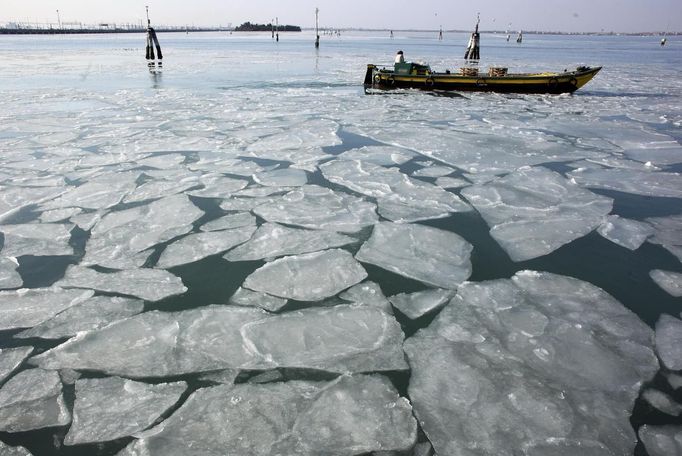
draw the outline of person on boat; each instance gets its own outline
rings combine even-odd
[[[405,63],[404,55],[402,50],[399,50],[396,55],[394,63]]]

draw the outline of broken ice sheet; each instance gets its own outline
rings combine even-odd
[[[682,455],[682,426],[670,425],[657,426],[646,424],[639,429],[638,434],[649,456],[678,456]]]
[[[682,370],[682,320],[666,314],[662,314],[656,324],[655,330],[656,332],[656,351],[663,364],[669,369],[673,371]]]
[[[339,295],[340,299],[360,305],[366,305],[375,306],[382,309],[389,314],[394,314],[388,300],[383,293],[380,287],[376,282],[367,281],[358,284],[350,288]]]
[[[28,338],[55,339],[71,337],[79,332],[97,329],[117,320],[130,317],[143,311],[143,301],[118,297],[96,296],[81,303],[68,308],[55,316],[34,327],[16,334],[14,338]]]
[[[370,197],[377,198],[381,215],[394,221],[413,221],[419,219],[442,217],[454,212],[464,212],[472,209],[454,194],[429,183],[414,179],[394,168],[387,168],[358,160],[351,161],[341,160],[335,160],[319,166],[321,171],[328,180]],[[396,205],[405,207],[408,215],[402,215],[400,211],[395,209]]]
[[[192,224],[205,213],[198,208],[184,195],[174,195],[151,203],[120,211],[110,212],[97,222],[86,245],[86,252],[82,261],[83,265],[98,265],[115,269],[128,269],[142,266],[151,252],[146,250],[156,245],[170,240],[192,230]]]
[[[4,235],[5,240],[2,249],[2,254],[7,257],[17,257],[26,255],[41,256],[47,256],[74,255],[73,249],[69,244],[71,233],[72,225],[39,223],[31,224],[5,225],[0,226],[0,230]]]
[[[0,441],[0,453],[4,456],[32,456],[32,454],[22,446],[10,446]]]
[[[566,244],[589,233],[601,224],[604,216],[612,210],[613,201],[609,198],[603,197],[581,188],[554,172],[541,168],[524,168],[485,184],[478,184],[462,189],[462,195],[469,200],[480,213],[490,227],[490,234],[495,239],[514,261],[523,261],[548,254]]]
[[[427,166],[419,169],[413,172],[411,176],[420,177],[428,177],[435,178],[447,176],[455,171],[452,167],[433,165],[435,166]]]
[[[346,251],[338,249],[286,257],[270,262],[258,269],[248,276],[244,282],[243,287],[281,297],[303,301],[316,301],[333,296],[345,289],[362,281],[368,275],[363,267]]]
[[[442,308],[454,295],[453,290],[441,289],[431,289],[410,293],[402,293],[389,297],[389,301],[402,313],[410,319],[416,319],[426,314]]]
[[[210,221],[204,224],[200,227],[201,231],[207,232],[238,228],[249,226],[256,226],[256,217],[247,212],[239,212],[241,213],[230,214]]]
[[[363,146],[363,147],[345,152],[336,156],[340,159],[345,160],[359,160],[382,166],[388,166],[401,165],[413,158],[416,154],[408,150],[395,147],[385,146]]]
[[[42,223],[54,223],[63,221],[67,220],[73,216],[80,214],[83,210],[79,208],[67,208],[65,209],[57,209],[45,211],[40,215],[40,219]]]
[[[8,348],[0,349],[0,386],[4,381],[4,380],[10,376],[33,351],[33,347],[17,347],[15,348]]]
[[[437,178],[435,182],[437,186],[446,189],[455,188],[453,189],[464,187],[471,185],[471,182],[461,178],[449,177],[441,177]]]
[[[374,204],[354,196],[315,185],[306,185],[281,197],[278,197],[256,205],[253,210],[255,214],[268,221],[294,225],[312,229],[321,229],[349,233],[357,232],[366,226],[374,224],[378,219]]]
[[[568,174],[569,177],[583,187],[605,189],[647,196],[682,198],[682,174],[654,171],[640,171],[628,169],[579,169]]]
[[[260,309],[223,305],[173,313],[153,311],[115,322],[101,329],[80,334],[57,347],[31,359],[29,363],[50,369],[90,370],[134,378],[163,377],[228,369],[242,369],[261,370],[281,367],[315,369],[335,373],[407,370],[402,349],[403,334],[395,318],[377,307],[344,305],[327,308],[314,308],[277,315],[268,313]]]
[[[28,328],[38,325],[51,318],[66,309],[83,302],[94,295],[94,291],[74,290],[66,290],[56,287],[49,288],[29,289],[22,289],[14,291],[0,291],[0,330]]]
[[[276,312],[287,304],[288,300],[280,297],[270,295],[266,293],[253,291],[240,287],[230,298],[229,302],[232,304],[249,307],[258,307],[271,312]]]
[[[412,370],[409,391],[416,415],[437,454],[493,454],[503,456],[522,454],[582,454],[578,449],[583,444],[602,448],[594,454],[632,454],[637,441],[629,420],[641,387],[660,369],[653,351],[653,331],[638,317],[601,289],[580,280],[554,274],[523,271],[508,279],[465,283],[429,327],[406,340],[404,346]],[[566,442],[566,449],[551,449],[550,442]]]
[[[470,255],[473,247],[457,234],[434,228],[416,224],[400,224],[388,222],[383,222],[375,225],[371,236],[362,246],[356,255],[357,259],[362,262],[373,264],[400,275],[421,281],[427,284],[442,288],[454,289],[471,275]]]
[[[176,403],[187,387],[185,382],[154,384],[148,384],[116,377],[77,380],[75,386],[75,402],[73,410],[73,422],[64,440],[64,445],[75,445],[109,441],[125,437],[144,430],[153,424],[159,417]]]
[[[143,268],[106,273],[102,273],[86,267],[72,265],[67,268],[64,278],[55,284],[65,288],[83,288],[138,297],[148,301],[158,301],[174,295],[182,294],[187,291],[180,278],[164,270]]]
[[[227,253],[224,258],[230,261],[245,261],[314,252],[357,242],[355,238],[329,231],[311,230],[288,227],[274,223],[263,223],[258,229],[250,240]]]
[[[261,185],[269,187],[297,187],[305,185],[307,182],[307,175],[305,171],[289,168],[283,168],[285,169],[280,169],[258,173],[253,175],[253,178],[255,182]]]
[[[64,192],[65,188],[30,188],[0,186],[0,221],[3,221],[24,208],[35,204],[39,204],[45,201],[55,198]]]
[[[659,166],[670,165],[682,163],[682,147],[677,141],[671,141],[669,142],[662,142],[654,144],[648,144],[647,147],[628,149],[624,151],[625,155],[634,160],[637,160],[643,163],[652,163]]]
[[[12,257],[2,257],[0,260],[0,289],[17,288],[22,286],[23,280],[17,270],[18,268],[18,263],[16,259]]]
[[[256,230],[256,225],[232,229],[210,232],[205,232],[188,235],[172,243],[165,248],[160,257],[156,266],[158,268],[169,268],[197,261],[210,256],[222,253],[250,239],[252,235]]]
[[[133,203],[165,197],[176,194],[182,193],[199,185],[199,181],[198,176],[190,176],[184,179],[164,180],[151,180],[144,183],[138,187],[123,199],[123,203]]]
[[[389,380],[380,376],[342,376],[328,383],[296,381],[282,383],[223,385],[198,390],[190,396],[183,406],[161,425],[145,433],[120,454],[125,455],[194,456],[223,453],[227,447],[236,454],[262,455],[309,455],[350,456],[385,451],[405,452],[416,443],[417,423],[412,415],[409,401],[399,396]]]
[[[623,218],[616,215],[609,215],[597,230],[600,235],[609,240],[615,243],[631,250],[636,250],[645,242],[648,237],[654,234],[654,229],[650,224],[643,222]]]
[[[69,425],[71,418],[63,398],[61,381],[57,372],[38,369],[28,369],[17,374],[4,384],[0,390],[0,431],[7,432],[21,432],[50,427]]]
[[[116,205],[122,201],[124,197],[135,189],[136,185],[136,180],[139,176],[139,173],[116,173],[99,177],[72,188],[57,198],[42,205],[43,209],[56,209],[74,207],[85,209],[105,209]]]
[[[674,215],[676,216],[648,218],[645,220],[654,227],[655,232],[652,238],[649,239],[649,242],[660,245],[669,251],[674,255],[682,262],[682,215]]]
[[[198,183],[204,186],[202,189],[192,190],[186,193],[192,196],[207,198],[225,198],[244,188],[248,185],[248,181],[229,177],[216,173],[202,175]]]
[[[678,416],[682,411],[682,405],[678,403],[670,396],[658,390],[651,388],[647,388],[642,393],[642,398],[654,408],[666,414],[673,416]]]
[[[678,297],[682,296],[682,273],[662,270],[652,270],[649,274],[656,284],[673,297]]]

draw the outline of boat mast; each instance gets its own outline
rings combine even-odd
[[[479,32],[480,16],[480,12],[477,15],[477,22],[475,27],[475,31],[471,34],[467,48],[464,58],[467,61],[478,61],[480,58],[480,36]]]

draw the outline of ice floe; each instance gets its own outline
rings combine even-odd
[[[164,270],[150,269],[135,269],[104,273],[80,266],[73,265],[68,267],[64,277],[56,285],[66,288],[82,288],[137,297],[149,301],[158,301],[168,297],[184,293],[187,289],[180,278]]]
[[[446,289],[430,289],[411,293],[403,293],[389,297],[390,302],[403,314],[411,319],[416,319],[441,308],[454,296],[454,291]]]
[[[65,189],[61,188],[28,188],[0,186],[0,221],[4,221],[24,208],[50,200],[64,193]]]
[[[258,307],[271,312],[276,312],[286,305],[288,301],[287,299],[274,296],[264,293],[250,290],[240,287],[230,298],[230,303],[237,305],[249,307]]]
[[[669,251],[674,255],[682,262],[682,215],[674,215],[676,216],[647,218],[646,221],[654,227],[655,232],[652,238],[649,239],[649,242],[660,245]]]
[[[682,456],[682,426],[668,425],[658,426],[646,424],[642,426],[638,432],[640,438],[649,456]]]
[[[97,265],[117,269],[130,269],[142,266],[150,255],[149,248],[187,233],[193,229],[192,224],[202,216],[203,212],[198,208],[184,195],[174,195],[140,206],[107,214],[95,225],[86,246],[85,256],[82,261],[82,265]]]
[[[265,223],[259,227],[251,239],[247,242],[233,249],[223,257],[229,261],[248,261],[314,252],[357,242],[355,238],[329,231],[291,228],[274,223]]]
[[[75,385],[76,398],[73,410],[73,422],[64,440],[64,445],[75,445],[109,441],[132,435],[149,427],[165,412],[175,404],[186,389],[186,382],[181,382],[152,385],[116,377],[78,380]]]
[[[343,160],[335,160],[319,166],[323,174],[329,181],[349,188],[354,191],[377,199],[380,214],[389,220],[406,222],[432,218],[444,217],[453,212],[464,212],[472,209],[454,194],[432,184],[414,179],[394,168],[387,168],[358,160],[351,161]]]
[[[411,176],[420,177],[426,177],[435,178],[447,176],[455,172],[455,169],[445,166],[439,166],[435,165],[433,166],[427,166],[419,169],[413,172]]]
[[[397,274],[417,280],[436,287],[454,289],[471,275],[470,256],[473,246],[455,233],[416,224],[400,224],[388,222],[383,222],[375,225],[371,236],[361,247],[356,256],[359,261],[376,265]]]
[[[56,287],[51,288],[31,289],[21,289],[14,291],[0,291],[0,330],[28,328],[38,325],[53,317],[68,308],[85,301],[94,295],[94,291],[74,290],[66,290]]]
[[[379,219],[375,212],[376,206],[372,203],[351,195],[334,191],[330,189],[313,185],[307,185],[276,199],[258,204],[253,209],[254,213],[269,222],[275,222],[315,229],[320,229],[350,233],[358,232],[365,227],[373,224]]]
[[[49,369],[91,370],[132,378],[163,377],[228,369],[268,369],[283,367],[316,369],[331,372],[367,372],[405,370],[407,366],[402,349],[403,333],[393,316],[374,306],[340,305],[327,308],[314,308],[277,315],[270,314],[260,309],[234,306],[211,306],[174,313],[153,311],[115,322],[101,329],[82,333],[59,346],[30,359],[30,363]]]
[[[117,320],[130,317],[143,311],[143,302],[138,300],[116,297],[96,296],[76,305],[69,307],[53,317],[34,327],[23,331],[13,337],[18,338],[31,338],[52,339],[67,338],[75,335],[79,332],[97,329]]]
[[[645,242],[647,238],[654,234],[654,229],[649,223],[623,218],[616,215],[608,215],[596,231],[605,238],[617,244],[630,250],[636,250]]]
[[[437,178],[435,182],[437,186],[445,189],[454,188],[460,188],[465,187],[471,185],[471,182],[461,178],[449,177],[441,177]]]
[[[32,454],[22,446],[10,446],[0,441],[0,453],[4,456],[32,456]]]
[[[359,160],[383,166],[389,166],[402,165],[417,155],[405,149],[385,146],[364,146],[358,149],[355,149],[341,153],[337,157],[344,160]]]
[[[43,209],[56,209],[74,207],[85,209],[106,209],[114,206],[121,202],[123,198],[133,191],[136,187],[136,181],[140,173],[112,173],[94,179],[72,188],[53,200],[42,204]]]
[[[682,198],[682,175],[677,173],[640,171],[627,169],[580,169],[571,172],[567,175],[583,187],[614,190],[626,193],[649,196]]]
[[[381,376],[342,376],[338,380],[328,383],[294,381],[285,383],[227,385],[201,389],[192,394],[181,408],[162,424],[144,434],[121,453],[122,456],[194,456],[223,453],[227,447],[236,454],[267,455],[275,454],[348,456],[366,454],[373,452],[404,452],[410,450],[416,442],[417,426],[408,401],[400,397],[389,381]]]
[[[220,174],[208,174],[200,177],[199,182],[205,187],[202,189],[188,191],[187,194],[198,197],[211,198],[225,198],[244,188],[248,185],[248,180],[231,178]]]
[[[570,182],[557,173],[541,168],[524,168],[483,185],[479,184],[462,189],[462,193],[483,216],[490,228],[490,234],[502,247],[514,261],[522,261],[548,254],[566,244],[587,234],[602,224],[604,216],[610,212],[613,204],[612,200],[585,190]]]
[[[660,270],[652,270],[649,274],[656,284],[672,296],[677,297],[682,296],[682,273]]]
[[[0,289],[18,288],[22,286],[23,280],[17,270],[18,268],[18,263],[16,259],[12,257],[2,257],[0,260]]]
[[[200,227],[201,231],[207,232],[238,228],[249,226],[256,226],[256,218],[251,214],[247,212],[239,212],[241,213],[230,214],[210,221],[204,224]]]
[[[281,297],[302,301],[316,301],[333,296],[345,289],[362,281],[367,275],[366,271],[353,257],[349,252],[337,249],[286,257],[270,262],[258,269],[248,276],[244,282],[243,287]]]
[[[57,372],[38,369],[28,369],[19,373],[6,382],[0,390],[0,431],[7,432],[21,432],[51,427],[68,425],[71,421],[71,417],[63,398],[61,381]]]
[[[663,313],[659,318],[656,324],[656,351],[663,364],[669,369],[675,371],[682,370],[682,320]]]
[[[258,173],[252,176],[255,182],[261,185],[269,187],[297,187],[305,185],[308,181],[306,172],[298,169],[286,168]]]
[[[169,268],[184,264],[191,263],[213,255],[222,253],[250,239],[252,235],[256,230],[256,225],[211,232],[204,232],[195,234],[191,234],[176,241],[166,247],[158,260],[156,267],[161,268]]]
[[[71,233],[72,225],[39,223],[33,224],[5,225],[0,226],[0,230],[4,235],[5,240],[1,252],[5,257],[17,257],[26,255],[43,256],[73,255],[73,249],[69,244]]]
[[[628,418],[643,383],[651,379],[659,368],[653,349],[653,332],[639,318],[602,290],[586,282],[554,274],[525,271],[517,273],[512,279],[463,284],[456,295],[429,327],[406,340],[404,346],[412,369],[409,392],[416,414],[437,454],[534,454],[583,454],[581,446],[594,447],[594,455],[632,454],[637,441]]]
[[[364,305],[375,306],[382,309],[388,313],[392,314],[393,312],[390,303],[383,293],[378,283],[366,281],[358,284],[350,288],[339,295],[340,299],[360,305]]]
[[[33,351],[33,347],[17,347],[15,348],[8,348],[0,349],[0,385],[14,372]]]
[[[682,405],[678,403],[670,396],[658,390],[651,388],[647,388],[642,393],[642,398],[654,408],[666,414],[673,416],[678,416],[682,411]]]

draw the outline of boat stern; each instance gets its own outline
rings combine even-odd
[[[371,88],[373,83],[373,77],[374,71],[377,67],[373,64],[368,64],[364,81],[364,87],[367,88]]]

